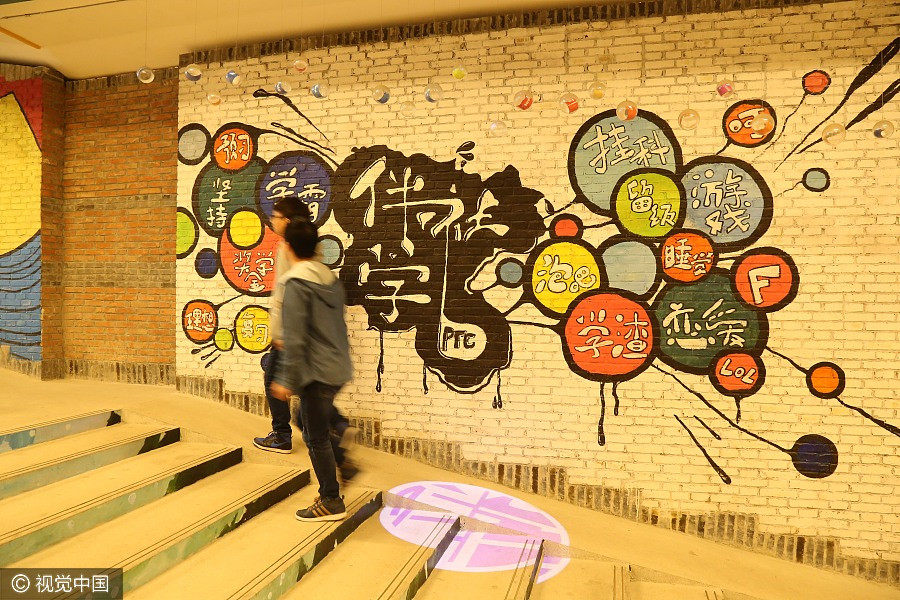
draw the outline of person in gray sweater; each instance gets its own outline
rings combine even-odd
[[[335,521],[347,517],[338,481],[335,454],[339,444],[331,433],[331,420],[334,413],[334,399],[342,386],[351,380],[353,374],[346,323],[344,319],[345,294],[343,286],[328,267],[314,258],[318,235],[316,225],[298,218],[287,226],[284,237],[291,267],[285,275],[281,316],[283,355],[275,371],[269,392],[276,398],[287,402],[293,394],[299,395],[301,402],[300,411],[311,462],[319,484],[319,496],[310,507],[297,511],[297,518],[302,521]]]

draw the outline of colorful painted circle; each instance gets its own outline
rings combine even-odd
[[[198,242],[199,236],[199,226],[191,213],[186,208],[178,207],[176,213],[176,259],[182,259],[188,256],[195,248]]]
[[[489,522],[508,533],[474,534],[461,530],[450,543],[436,567],[443,570],[480,573],[514,570],[524,564],[534,564],[537,557],[536,546],[526,546],[531,540],[542,539],[565,546],[570,542],[564,527],[551,515],[514,496],[486,488],[454,482],[420,481],[400,485],[389,491],[399,499],[387,502],[379,517],[380,523],[391,535],[421,547],[436,547],[456,515]],[[545,554],[536,581],[543,582],[559,573],[569,562],[568,558]],[[416,507],[403,506],[404,499],[416,503]],[[528,547],[534,548],[533,552],[526,552]]]
[[[209,132],[202,124],[196,123],[192,123],[181,128],[178,133],[178,158],[181,163],[188,165],[197,165],[206,157],[209,152],[211,137]]]
[[[743,147],[757,147],[768,142],[774,137],[777,126],[777,120],[775,109],[766,101],[757,99],[742,101],[734,104],[726,110],[723,116],[722,127],[726,138],[733,144]],[[764,121],[764,126],[758,125]]]
[[[218,167],[224,170],[232,172],[239,171],[248,165],[256,155],[256,138],[246,127],[239,124],[228,124],[218,131],[212,143],[213,160]]]
[[[569,215],[560,215],[553,220],[549,229],[554,237],[561,238],[565,238],[569,237],[573,238],[580,237],[583,227],[581,220],[577,217]]]
[[[262,353],[269,347],[271,340],[269,329],[269,313],[264,307],[253,305],[248,305],[239,310],[235,318],[234,325],[234,336],[236,344],[245,351],[251,353]]]
[[[752,395],[762,388],[765,380],[765,367],[760,357],[742,352],[732,352],[725,350],[714,360],[710,380],[715,389],[724,395],[739,398]]]
[[[620,381],[633,378],[647,368],[652,361],[657,343],[657,327],[645,304],[626,293],[589,292],[580,297],[566,316],[563,339],[563,349],[567,360],[575,372],[588,379],[599,381]]]
[[[749,308],[735,297],[730,276],[723,271],[715,271],[703,280],[692,284],[668,284],[653,304],[653,312],[660,327],[659,350],[661,360],[668,365],[678,369],[697,374],[706,374],[718,354],[725,350],[750,354],[759,354],[767,341],[768,325],[765,314]]]
[[[192,210],[200,225],[210,236],[219,237],[224,230],[230,216],[241,209],[256,210],[256,191],[257,181],[265,166],[263,159],[255,159],[238,174],[224,170],[212,163],[205,166],[198,174],[192,190]]]
[[[814,70],[804,75],[802,79],[803,88],[806,93],[814,95],[819,95],[825,92],[830,85],[831,81],[830,75],[826,72],[821,70]]]
[[[797,295],[799,284],[799,271],[790,256],[781,250],[773,247],[762,247],[750,250],[735,260],[732,266],[732,280],[739,298],[749,307],[768,312],[776,311],[790,303]]]
[[[822,192],[826,190],[830,187],[830,174],[824,169],[819,167],[815,167],[807,170],[804,174],[802,182],[805,188],[810,191],[817,192]]]
[[[343,258],[343,247],[340,241],[336,236],[330,235],[324,235],[319,238],[318,250],[322,258],[322,263],[331,268],[335,268],[339,266]]]
[[[200,277],[207,279],[214,277],[218,271],[219,267],[219,259],[217,254],[213,249],[205,248],[198,252],[195,258],[195,270]]]
[[[648,294],[655,286],[659,279],[659,264],[656,248],[647,242],[631,240],[619,235],[608,239],[600,248],[601,261],[607,277],[609,287],[634,293],[640,296]]]
[[[518,287],[522,282],[524,275],[524,265],[518,259],[512,258],[505,258],[498,263],[495,270],[496,275],[499,282],[506,287]]]
[[[699,232],[685,231],[679,231],[666,238],[660,248],[662,269],[663,273],[669,280],[684,283],[692,283],[700,280],[707,276],[715,266],[717,261],[717,254],[709,237]]]
[[[314,223],[322,225],[330,215],[333,170],[318,154],[306,151],[292,151],[280,154],[272,159],[259,176],[256,193],[259,210],[267,217],[271,217],[274,203],[283,198],[299,198],[309,207]]]
[[[210,341],[213,337],[218,324],[218,316],[216,308],[212,303],[206,300],[198,299],[188,302],[184,307],[182,313],[182,325],[183,331],[188,339],[197,344],[202,344]]]
[[[659,170],[642,169],[629,173],[618,182],[613,192],[614,214],[618,224],[623,233],[630,233],[644,238],[653,239],[661,238],[680,226],[684,219],[685,196],[681,183],[670,173]]]
[[[762,176],[748,163],[733,158],[712,156],[697,159],[686,165],[682,178],[687,200],[684,228],[699,231],[709,236],[718,251],[745,248],[761,237],[769,227],[772,216],[773,199],[771,191]]]
[[[819,398],[830,399],[839,397],[845,388],[846,378],[844,371],[838,365],[828,362],[820,362],[812,366],[807,372],[806,380],[808,388],[812,394]]]
[[[274,286],[275,272],[275,254],[280,237],[269,227],[263,226],[263,236],[256,245],[246,248],[240,248],[232,242],[230,235],[221,236],[219,243],[219,264],[226,281],[236,290],[244,294],[255,296],[268,296]]]
[[[598,288],[604,284],[599,266],[592,250],[579,241],[562,241],[543,245],[535,250],[534,261],[531,265],[531,289],[538,306],[542,311],[557,315],[565,313],[572,301],[584,291]]]
[[[248,209],[242,209],[232,214],[227,224],[227,234],[230,241],[236,248],[243,249],[251,248],[257,245],[262,238],[264,231],[263,224],[258,214],[252,210]]]
[[[214,342],[217,349],[221,351],[230,351],[234,347],[235,339],[231,330],[220,328],[215,331]]]
[[[833,442],[824,436],[813,434],[801,436],[789,451],[795,469],[801,474],[810,478],[822,478],[827,477],[834,473],[838,465],[839,454],[837,448]]]

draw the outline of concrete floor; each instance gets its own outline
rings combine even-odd
[[[615,561],[670,574],[713,588],[766,600],[900,600],[898,589],[718,544],[691,536],[641,524],[443,470],[367,448],[358,448],[356,456],[363,469],[353,486],[385,490],[410,481],[430,480],[466,483],[504,492],[522,499],[556,517],[568,531],[572,547]],[[309,460],[299,435],[295,433],[294,454],[278,456],[255,449],[250,443],[253,437],[269,433],[269,420],[211,401],[177,393],[170,387],[133,385],[72,379],[45,382],[0,369],[0,429],[8,429],[42,420],[81,413],[94,409],[122,409],[125,422],[175,425],[182,428],[182,440],[241,445],[246,462],[309,468]],[[551,581],[556,589],[565,588],[568,579],[574,591],[579,585],[579,564],[575,562]],[[464,587],[467,578],[456,572],[451,578]],[[546,583],[535,586],[535,597],[549,597],[540,590]],[[323,570],[318,577],[328,578],[336,576]],[[459,588],[459,597],[468,597],[464,590]]]

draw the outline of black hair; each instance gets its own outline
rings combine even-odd
[[[311,212],[307,204],[298,198],[294,197],[286,197],[280,199],[273,204],[273,212],[276,211],[280,213],[285,217],[291,220],[298,219],[304,219],[308,221],[312,220]]]
[[[316,226],[308,220],[300,218],[291,220],[286,228],[284,238],[294,253],[299,258],[309,259],[314,256],[318,240],[318,231]]]

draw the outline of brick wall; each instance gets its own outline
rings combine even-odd
[[[138,83],[133,76],[69,82],[65,105],[65,126],[62,225],[65,231],[63,254],[65,265],[62,280],[64,299],[64,345],[69,374],[97,374],[124,379],[123,371],[153,371],[153,375],[136,381],[174,381],[168,370],[174,361],[174,341],[171,324],[174,295],[174,224],[171,215],[175,207],[175,138],[177,127],[177,82],[161,73],[155,82],[146,86]]]
[[[850,129],[836,148],[823,143],[778,164],[842,99],[851,82],[895,36],[897,3],[840,2],[820,5],[639,18],[625,9],[583,10],[563,24],[557,12],[348,35],[327,49],[300,42],[311,68],[301,75],[293,71],[297,42],[182,57],[202,64],[201,83],[180,82],[179,245],[176,304],[176,357],[180,388],[204,391],[243,409],[263,413],[260,361],[264,358],[267,301],[269,236],[262,227],[273,194],[325,181],[316,173],[329,172],[330,194],[313,191],[328,247],[355,304],[348,311],[356,375],[339,399],[373,446],[634,519],[876,579],[899,582],[897,463],[899,407],[895,391],[900,358],[897,281],[898,145],[871,135],[874,121],[900,118],[896,101]],[[573,358],[601,339],[566,349],[564,326],[573,298],[538,291],[541,251],[552,233],[560,244],[548,256],[574,265],[568,286],[581,265],[580,290],[602,288],[603,268],[611,288],[628,288],[659,267],[648,251],[664,257],[661,242],[631,231],[623,260],[604,252],[618,228],[598,207],[614,186],[602,181],[578,201],[569,168],[572,139],[595,116],[629,98],[659,125],[645,130],[650,149],[654,130],[678,139],[684,162],[715,155],[724,147],[723,114],[739,100],[765,99],[777,116],[776,135],[799,104],[779,139],[751,149],[732,144],[720,154],[747,162],[746,178],[772,190],[771,224],[758,241],[723,245],[720,266],[728,268],[746,247],[772,246],[787,252],[801,280],[795,299],[776,313],[732,307],[763,330],[745,350],[767,369],[764,387],[739,403],[716,390],[693,359],[673,351],[639,374],[616,377],[603,365]],[[829,120],[847,124],[900,75],[896,58],[882,67]],[[290,97],[328,140],[277,97],[253,97],[281,80],[294,86]],[[802,77],[817,68],[830,73],[831,89],[803,96]],[[451,231],[438,225],[452,207],[434,201],[462,195],[469,193]],[[517,90],[531,87],[543,97],[528,111],[514,110],[510,99]],[[671,320],[652,334],[659,356],[676,341]],[[382,157],[385,170],[374,201],[364,175]],[[577,93],[581,108],[566,115],[555,100],[566,91]],[[429,81],[440,82],[447,97],[433,105],[422,96]],[[802,185],[807,169],[822,169],[830,175],[829,189],[815,193],[817,171]],[[403,292],[372,269],[400,267]],[[680,127],[678,116],[689,107],[701,116],[696,130]],[[433,204],[400,210],[407,165],[409,199]],[[499,229],[462,243],[473,226],[494,223]],[[375,103],[370,90],[381,83],[391,91],[388,104]],[[309,141],[330,146],[335,153],[298,154]],[[326,99],[316,101],[307,90],[318,81],[330,86]],[[721,99],[715,89],[724,79],[734,82],[735,96]],[[244,76],[237,88],[224,83],[229,68]],[[607,85],[602,100],[590,96],[595,79]],[[288,142],[277,122],[306,137]],[[610,313],[635,303],[607,299]],[[609,136],[618,121],[608,116],[600,132]],[[450,76],[458,64],[470,70],[462,81]],[[716,290],[697,294],[708,306],[715,303]],[[407,292],[421,295],[394,302],[384,296]],[[818,361],[838,365],[808,375]],[[575,217],[557,225],[548,212]],[[588,135],[580,148],[603,148]],[[295,166],[302,181],[284,182]],[[844,372],[844,393],[831,387]],[[608,137],[608,163],[618,158]],[[635,302],[649,309],[650,293]],[[483,203],[486,188],[497,205]]]
[[[64,218],[63,183],[65,96],[65,81],[59,73],[47,73],[43,78],[43,118],[42,129],[44,133],[42,149],[41,204],[42,238],[42,340],[43,352],[41,375],[46,379],[62,377],[65,373],[64,322],[64,310],[62,285],[64,268],[64,240],[66,236]]]

